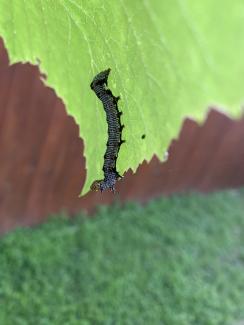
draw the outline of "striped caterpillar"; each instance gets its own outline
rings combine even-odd
[[[102,101],[104,110],[105,110],[108,127],[108,138],[106,150],[104,157],[104,162],[103,166],[104,178],[103,180],[97,180],[93,182],[91,186],[91,190],[96,190],[104,191],[105,189],[109,189],[114,192],[115,190],[115,184],[117,180],[121,177],[116,169],[116,163],[119,151],[121,144],[125,142],[122,138],[122,130],[125,126],[121,124],[121,118],[122,112],[119,111],[117,104],[120,97],[115,97],[112,93],[107,87],[107,82],[109,74],[112,69],[108,69],[101,72],[95,76],[91,84],[91,88],[95,93],[98,98]]]

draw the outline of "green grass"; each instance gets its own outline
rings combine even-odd
[[[155,200],[143,207],[133,202],[122,207],[118,205],[107,208],[101,208],[94,219],[84,219],[81,215],[71,220],[64,217],[52,218],[46,223],[36,229],[19,229],[4,236],[0,241],[0,324],[9,325],[28,324],[123,324],[165,324],[169,325],[210,324],[233,324],[244,318],[244,192],[230,191],[204,196],[193,194]]]

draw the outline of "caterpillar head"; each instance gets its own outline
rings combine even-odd
[[[90,187],[91,190],[94,191],[99,191],[100,190],[101,192],[101,182],[102,184],[103,180],[97,180],[95,181],[94,181]]]
[[[107,181],[101,180],[97,180],[93,182],[90,188],[93,191],[98,191],[100,190],[102,192],[107,189],[108,189],[114,193],[115,193],[115,186],[116,178],[112,177],[111,177],[106,180]]]

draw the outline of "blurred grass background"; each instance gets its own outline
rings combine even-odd
[[[95,217],[91,219],[86,218],[81,214],[70,220],[63,215],[51,217],[45,224],[33,229],[18,229],[0,238],[0,324],[116,324],[168,324],[172,325],[207,324],[234,324],[244,318],[244,195],[243,191],[229,191],[206,195],[188,194],[153,200],[144,206],[134,203],[130,203],[123,206],[117,205],[99,209]]]

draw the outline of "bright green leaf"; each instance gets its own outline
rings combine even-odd
[[[129,168],[135,170],[144,159],[149,160],[155,152],[161,159],[171,139],[177,136],[183,118],[188,115],[198,119],[203,118],[209,105],[216,105],[229,108],[229,112],[236,115],[243,100],[244,70],[244,2],[240,0],[231,1],[227,0],[151,0],[89,1],[67,0],[0,0],[0,35],[4,38],[11,62],[28,61],[36,65],[40,60],[40,68],[48,77],[46,81],[64,101],[68,113],[74,117],[80,128],[80,135],[84,140],[87,171],[87,178],[83,193],[87,192],[92,181],[102,177],[102,167],[107,138],[107,128],[102,105],[90,89],[90,82],[97,73],[110,67],[112,71],[109,77],[109,86],[115,96],[122,96],[118,107],[123,111],[122,120],[125,125],[123,134],[126,144],[122,145],[118,160],[118,170],[121,175]],[[145,133],[145,139],[140,138]]]

